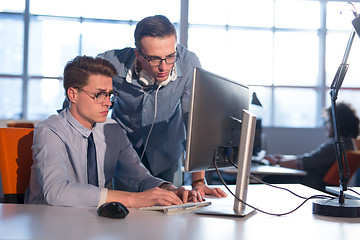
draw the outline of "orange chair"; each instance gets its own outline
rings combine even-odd
[[[33,138],[33,133],[34,129],[26,128],[0,128],[0,167],[1,177],[4,195],[4,203],[24,203],[24,193],[29,184],[30,178],[30,170],[33,162],[31,149]]]
[[[7,123],[7,127],[11,127],[24,128],[34,128],[34,123],[30,122],[22,122],[12,121],[8,121]]]
[[[360,166],[360,151],[346,151],[345,153],[347,158],[349,167],[350,175],[349,180],[351,177],[356,171]],[[326,174],[323,179],[325,183],[329,184],[330,185],[339,185],[340,178],[339,173],[337,162],[335,162],[330,168]]]

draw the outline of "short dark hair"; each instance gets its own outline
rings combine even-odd
[[[94,58],[89,56],[78,56],[67,63],[64,69],[63,78],[63,85],[67,96],[67,90],[71,87],[77,87],[82,88],[88,84],[88,79],[91,74],[97,74],[106,76],[113,77],[117,75],[117,71],[113,65],[107,60],[99,57]]]
[[[176,31],[175,27],[169,20],[169,19],[162,15],[156,15],[154,16],[150,16],[143,19],[137,24],[134,34],[135,41],[135,45],[137,49],[141,50],[141,46],[142,47],[140,42],[143,37],[149,36],[155,38],[162,38],[174,35],[176,38]]]
[[[336,117],[337,119],[340,136],[343,137],[356,138],[359,134],[359,119],[356,114],[356,112],[349,104],[343,103],[338,103],[340,104],[336,104]],[[332,118],[332,111],[331,107],[330,107],[326,109],[326,113],[329,117],[332,125],[333,125]]]

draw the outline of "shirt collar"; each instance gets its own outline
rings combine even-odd
[[[86,138],[90,135],[95,128],[96,126],[96,122],[91,130],[89,129],[85,127],[77,120],[73,117],[71,113],[69,108],[66,108],[64,111],[65,117],[70,125],[77,131]]]

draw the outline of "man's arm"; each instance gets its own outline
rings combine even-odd
[[[197,202],[202,200],[201,194],[196,191],[176,187],[172,184],[161,179],[153,176],[150,173],[141,162],[136,152],[130,143],[124,131],[117,125],[113,125],[122,131],[115,135],[121,140],[116,145],[119,150],[117,174],[118,179],[136,192],[108,191],[107,200],[105,201],[110,201],[116,199],[121,202],[126,206],[131,207],[151,206],[156,204],[165,205],[182,204],[180,203],[191,201]],[[113,134],[115,131],[111,131]],[[111,141],[115,143],[117,141]]]
[[[116,201],[120,202],[127,207],[132,207],[137,208],[146,206],[161,205],[165,205],[165,206],[181,204],[183,203],[181,200],[174,192],[163,189],[157,187],[141,192],[129,192],[113,190],[108,191],[106,202]]]
[[[218,197],[226,197],[227,195],[222,189],[218,188],[212,188],[208,186],[206,180],[205,175],[205,171],[200,171],[202,172],[196,172],[192,173],[192,189],[198,191],[202,196],[209,195],[210,195]]]
[[[288,155],[286,157],[283,155],[279,154],[275,154],[273,155],[268,155],[263,158],[267,160],[268,160],[270,165],[278,165],[282,167],[296,169],[298,169],[298,165],[297,162],[298,160],[296,156],[292,156]]]

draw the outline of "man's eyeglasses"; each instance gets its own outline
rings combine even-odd
[[[115,91],[109,93],[105,92],[99,92],[95,94],[93,94],[83,89],[78,87],[73,87],[80,90],[84,92],[85,93],[97,103],[101,104],[105,101],[108,96],[111,103],[113,103],[116,99],[117,96],[118,98],[119,93]]]
[[[155,56],[146,56],[139,50],[138,49],[139,54],[148,62],[151,67],[157,67],[161,65],[162,63],[162,61],[164,61],[168,64],[172,64],[176,62],[178,60],[178,56],[176,52],[172,54],[165,57],[166,58],[162,58]]]

